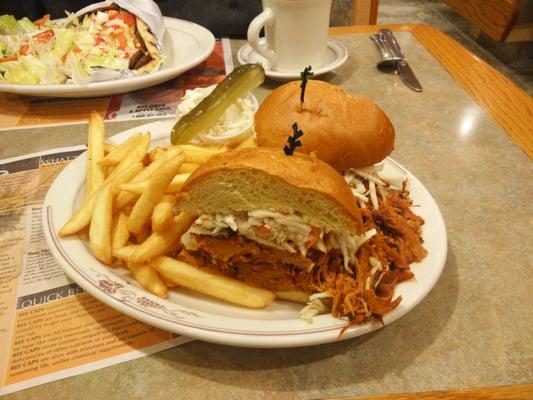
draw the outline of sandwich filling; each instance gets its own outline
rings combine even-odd
[[[315,251],[327,253],[333,250],[339,251],[342,255],[344,269],[349,273],[353,273],[350,266],[354,263],[356,251],[364,242],[376,234],[376,230],[372,229],[360,236],[325,231],[307,224],[298,213],[284,213],[267,210],[255,210],[244,213],[221,215],[205,214],[198,217],[186,233],[182,237],[182,242],[187,250],[194,251],[199,249],[197,236],[205,235],[220,238],[228,238],[239,235],[249,240],[266,247],[283,251],[306,258],[310,251]],[[306,262],[307,273],[315,264],[311,262]]]

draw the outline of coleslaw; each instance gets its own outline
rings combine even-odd
[[[202,132],[194,139],[195,143],[200,141],[208,144],[219,145],[223,144],[230,145],[240,142],[253,133],[253,121],[255,112],[257,108],[257,102],[250,95],[239,99],[228,107],[221,117],[217,120],[216,124]],[[207,87],[203,87],[187,90],[176,110],[177,118],[179,119],[188,113],[215,89],[216,85],[212,85]]]

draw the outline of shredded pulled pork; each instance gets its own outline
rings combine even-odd
[[[424,248],[421,236],[421,226],[424,222],[422,218],[414,214],[409,207],[413,204],[405,190],[399,191],[389,191],[387,197],[380,201],[379,209],[366,208],[363,212],[363,220],[366,228],[375,227],[378,233],[361,247],[357,254],[355,266],[356,272],[353,276],[336,272],[325,263],[318,264],[315,268],[319,273],[319,292],[332,293],[332,314],[337,317],[348,316],[349,323],[354,324],[364,322],[370,319],[381,321],[383,316],[395,308],[402,301],[400,296],[394,298],[394,289],[398,283],[410,279],[414,276],[410,268],[411,263],[420,261],[426,256],[427,252]]]

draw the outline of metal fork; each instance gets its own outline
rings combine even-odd
[[[382,59],[377,65],[377,67],[380,71],[387,72],[396,72],[397,68],[397,61],[401,60],[401,58],[395,55],[393,51],[389,46],[385,39],[381,35],[377,34],[373,34],[369,37],[375,44],[381,55]]]

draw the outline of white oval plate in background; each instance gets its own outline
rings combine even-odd
[[[86,174],[86,152],[66,167],[58,176],[50,188],[44,202],[43,229],[46,240],[53,255],[63,268],[67,275],[94,297],[123,313],[151,325],[196,339],[236,346],[269,348],[292,347],[321,344],[351,338],[368,333],[382,327],[378,322],[371,322],[350,327],[339,337],[340,332],[346,322],[328,315],[317,315],[311,324],[300,320],[299,313],[302,305],[277,300],[265,309],[257,310],[242,308],[183,289],[169,291],[169,298],[162,299],[139,287],[124,268],[108,268],[92,256],[87,245],[77,234],[63,239],[56,233],[76,210],[83,199]],[[383,318],[385,325],[397,320],[415,307],[431,290],[440,276],[446,259],[447,249],[446,229],[439,208],[430,194],[416,178],[395,161],[388,158],[386,162],[408,175],[408,188],[416,208],[416,213],[424,218],[423,237],[428,254],[424,260],[411,266],[416,278],[398,285],[394,294],[404,297],[399,306]],[[109,141],[115,144],[121,143],[134,133],[150,131],[152,135],[152,146],[169,145],[169,133],[174,121],[164,121],[139,126],[112,137]]]
[[[166,58],[162,67],[159,71],[116,80],[96,82],[84,84],[53,84],[35,85],[13,84],[0,83],[0,92],[8,92],[23,95],[57,97],[69,97],[74,98],[104,96],[129,92],[156,85],[176,77],[206,60],[213,51],[215,44],[215,39],[212,33],[204,27],[191,22],[168,17],[164,17],[166,30],[163,42],[164,54]]]

